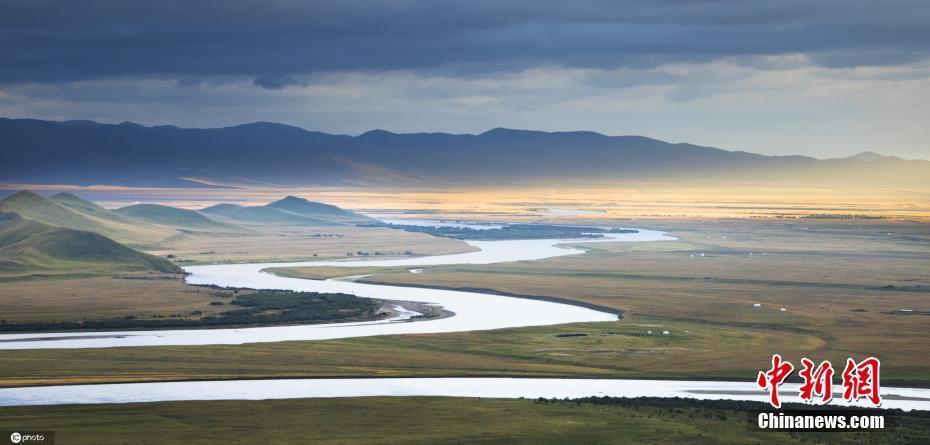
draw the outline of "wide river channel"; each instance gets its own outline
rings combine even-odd
[[[670,240],[674,238],[657,231],[640,229],[637,233],[611,233],[601,238],[565,240],[559,239],[491,241],[467,241],[476,251],[458,254],[399,259],[208,265],[187,267],[187,282],[193,284],[319,292],[338,292],[379,299],[434,304],[454,313],[452,317],[410,322],[410,317],[417,314],[397,306],[397,315],[390,319],[366,322],[224,329],[114,331],[68,333],[0,334],[0,349],[54,349],[229,344],[332,339],[381,335],[454,332],[616,320],[615,314],[567,304],[482,293],[368,284],[347,280],[311,280],[280,277],[264,271],[273,267],[306,267],[331,266],[354,267],[409,267],[414,272],[424,266],[463,264],[486,264],[534,260],[585,253],[582,249],[563,246],[569,243],[636,242]],[[752,382],[730,382],[592,379],[474,378],[373,378],[369,379],[288,379],[139,383],[92,385],[67,385],[0,389],[0,406],[39,405],[85,403],[120,403],[180,400],[269,399],[316,397],[399,396],[525,397],[644,396],[765,401],[767,396]],[[930,410],[930,389],[882,387],[885,408]],[[795,393],[791,385],[783,385],[783,400],[792,401]]]

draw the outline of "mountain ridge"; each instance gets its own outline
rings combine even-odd
[[[10,149],[0,151],[0,182],[17,183],[172,187],[341,186],[516,184],[538,181],[601,181],[674,180],[838,186],[930,187],[925,171],[930,162],[882,155],[870,156],[870,162],[862,162],[862,156],[834,159],[818,159],[801,155],[771,156],[684,143],[671,143],[643,136],[610,136],[590,131],[552,132],[495,128],[479,134],[425,133],[394,133],[380,128],[355,136],[317,132],[283,124],[260,122],[218,128],[198,129],[169,126],[114,125],[82,121],[63,122],[0,118],[0,137]]]
[[[864,161],[869,162],[879,160],[907,160],[900,157],[894,156],[886,155],[869,150],[860,152],[850,156],[844,157],[838,159],[853,160]],[[920,160],[918,159],[912,159],[915,160]]]

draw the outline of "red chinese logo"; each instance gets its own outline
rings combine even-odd
[[[815,370],[813,367],[814,363],[810,360],[806,358],[802,358],[801,362],[803,367],[799,374],[804,380],[800,388],[800,397],[803,401],[812,402],[814,395],[820,396],[820,404],[824,404],[829,403],[833,396],[832,383],[834,372],[833,368],[830,362],[824,360]]]
[[[880,392],[880,362],[877,358],[869,357],[858,363],[849,358],[842,374],[843,398],[848,401],[854,402],[864,397],[877,407],[882,403]],[[799,388],[799,398],[806,402],[815,402],[815,396],[819,398],[815,403],[828,404],[833,398],[833,379],[835,372],[832,364],[828,361],[823,361],[815,367],[814,362],[806,358],[802,358],[801,362],[803,367],[799,374],[803,381]],[[779,354],[773,354],[772,359],[772,367],[766,371],[760,371],[757,380],[758,386],[769,391],[771,405],[776,408],[780,408],[779,387],[794,370],[794,365],[788,361],[784,361]]]
[[[879,379],[880,361],[876,358],[870,357],[856,364],[853,359],[848,358],[847,363],[842,375],[844,390],[844,399],[850,401],[854,401],[865,396],[872,404],[879,406],[882,400],[879,391]]]
[[[780,355],[774,354],[772,358],[772,367],[769,371],[765,372],[760,371],[757,379],[757,383],[761,388],[770,390],[770,403],[776,408],[780,408],[781,404],[779,399],[778,388],[793,370],[794,366],[789,362],[783,362]]]

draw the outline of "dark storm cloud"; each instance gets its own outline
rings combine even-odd
[[[701,1],[697,0],[550,2],[528,1],[259,1],[74,1],[0,0],[0,83],[53,83],[114,77],[137,78],[149,77],[198,78],[248,75],[258,86],[273,89],[300,84],[301,75],[326,72],[403,70],[447,72],[457,76],[549,66],[597,68],[639,67],[678,62],[703,62],[729,56],[755,56],[807,53],[815,64],[832,67],[900,64],[926,58],[930,50],[930,9],[921,1]]]

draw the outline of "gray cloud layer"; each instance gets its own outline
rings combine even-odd
[[[776,0],[529,1],[525,0],[400,1],[174,0],[0,0],[0,116],[119,121],[206,127],[270,120],[331,132],[360,133],[377,127],[398,131],[480,132],[499,126],[548,130],[594,130],[609,134],[631,134],[774,154],[804,154],[830,158],[868,149],[908,157],[930,158],[930,103],[930,9],[926,1]]]
[[[271,1],[88,1],[0,0],[0,54],[0,84],[39,82],[50,83],[118,77],[123,78],[170,76],[191,79],[216,76],[250,76],[258,86],[273,89],[300,83],[301,75],[343,71],[372,72],[388,70],[424,71],[456,76],[516,71],[539,66],[582,68],[650,67],[670,63],[700,63],[732,56],[760,56],[805,53],[815,65],[834,67],[903,64],[926,58],[930,44],[930,9],[924,1],[734,1],[694,0],[550,2],[527,1]]]

